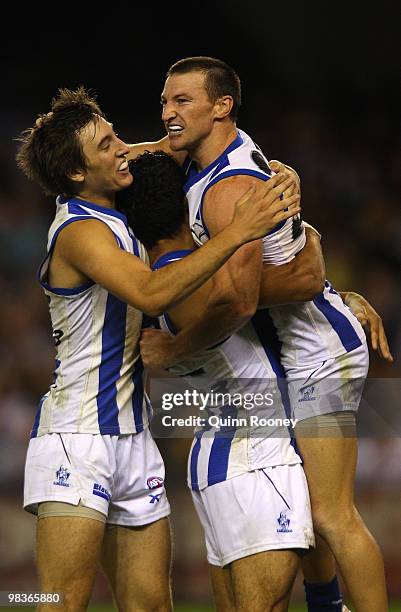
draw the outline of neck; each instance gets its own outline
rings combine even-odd
[[[80,192],[76,197],[98,205],[107,208],[115,209],[115,193],[107,194],[98,194],[87,192]]]
[[[184,225],[176,236],[169,238],[159,240],[153,248],[148,250],[148,253],[151,266],[162,256],[172,251],[178,250],[191,249],[195,247],[188,225]]]
[[[215,124],[214,130],[200,143],[191,150],[188,151],[190,156],[195,162],[199,171],[203,170],[205,168],[221,155],[228,146],[234,141],[237,136],[237,129],[235,124],[231,122],[226,124]]]

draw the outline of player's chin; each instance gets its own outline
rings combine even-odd
[[[118,176],[118,182],[117,180],[118,186],[118,190],[121,190],[129,186],[133,182],[133,178],[132,174],[130,172],[126,173],[119,173]]]
[[[179,136],[173,136],[169,135],[169,141],[170,149],[173,151],[177,151],[186,150],[187,148],[187,143],[185,143],[183,138]]]

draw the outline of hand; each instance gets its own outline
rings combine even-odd
[[[151,369],[165,369],[175,363],[174,356],[174,336],[172,336],[166,332],[159,330],[149,328],[142,330],[140,342],[141,358],[145,367]]]
[[[257,187],[253,186],[236,202],[235,214],[230,228],[237,230],[240,236],[242,243],[248,242],[264,236],[279,223],[299,213],[301,209],[299,203],[300,197],[296,194],[280,199],[280,197],[289,187],[294,181],[293,177],[286,177],[285,173],[278,173],[271,178],[265,183]]]
[[[282,172],[286,174],[287,177],[293,177],[294,183],[290,187],[287,195],[292,195],[296,194],[301,195],[300,182],[300,178],[297,172],[292,168],[288,166],[277,160],[270,160],[269,163],[269,167],[276,173]]]
[[[393,358],[391,354],[381,317],[364,297],[354,292],[340,292],[341,296],[346,304],[352,311],[363,327],[365,327],[370,335],[371,343],[373,350],[377,351],[382,358],[389,362],[393,362]]]

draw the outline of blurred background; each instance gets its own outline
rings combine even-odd
[[[163,135],[159,101],[166,70],[176,60],[191,55],[209,55],[223,59],[237,70],[242,80],[243,104],[238,125],[252,136],[270,159],[278,159],[297,168],[302,180],[303,217],[320,230],[328,277],[336,289],[361,292],[382,316],[395,361],[391,366],[371,353],[370,378],[401,379],[401,244],[399,92],[399,25],[397,4],[382,2],[374,13],[358,3],[285,3],[285,7],[259,1],[243,4],[236,0],[198,7],[196,15],[188,16],[181,4],[153,6],[139,10],[121,8],[112,14],[93,11],[90,16],[61,14],[57,19],[50,14],[50,27],[43,28],[40,14],[10,17],[8,26],[15,35],[14,45],[1,45],[2,94],[0,121],[0,494],[0,590],[36,590],[34,563],[34,518],[22,510],[23,468],[27,443],[38,401],[51,383],[54,355],[46,300],[36,280],[36,271],[45,252],[46,234],[54,212],[54,203],[16,169],[17,134],[32,124],[39,113],[47,112],[58,87],[75,87],[81,84],[96,91],[100,105],[122,138],[129,142],[157,139]],[[394,600],[401,599],[401,526],[400,522],[401,444],[398,436],[360,438],[356,503],[384,553],[389,592]],[[188,609],[212,603],[202,534],[185,485],[186,458],[189,440],[157,440],[167,466],[167,485],[173,511],[174,551],[174,590],[176,602],[187,602]],[[92,602],[110,603],[109,589],[99,573]],[[297,579],[293,596],[294,605],[302,599],[301,580]]]

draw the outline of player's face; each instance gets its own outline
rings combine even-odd
[[[161,97],[161,103],[163,108],[162,117],[169,139],[170,146],[173,151],[187,150],[194,151],[211,133],[214,125],[215,111],[215,104],[209,100],[204,84],[205,77],[202,72],[193,71],[185,74],[173,75],[167,78]]]
[[[112,124],[99,117],[97,121],[89,123],[81,132],[79,136],[83,147],[83,151],[86,159],[87,168],[79,195],[95,202],[111,204],[114,202],[114,193],[130,185],[133,179],[130,173],[126,157],[129,151],[128,146],[115,134]]]

